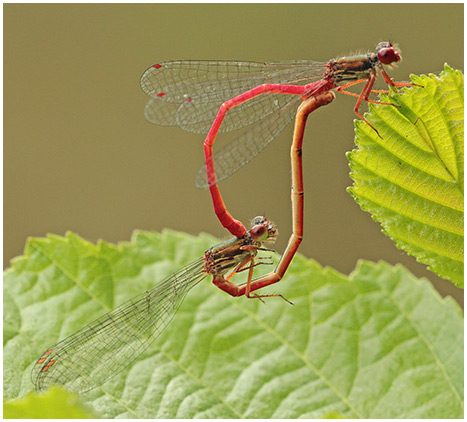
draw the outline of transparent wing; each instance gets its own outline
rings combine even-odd
[[[228,99],[233,92],[244,92],[262,83],[304,84],[322,77],[326,67],[326,63],[309,61],[286,61],[269,63],[237,61],[204,61],[183,60],[162,62],[147,69],[141,77],[141,87],[146,94],[152,97],[157,97],[164,101],[183,103],[188,97],[203,102],[219,101]],[[207,87],[213,88],[207,91]]]
[[[264,83],[303,85],[322,78],[325,68],[325,63],[306,61],[295,61],[271,63],[224,61],[187,61],[162,62],[146,70],[141,79],[141,88],[151,99],[145,110],[145,116],[150,122],[160,125],[177,125],[185,130],[200,133],[207,133],[222,103]],[[286,100],[278,98],[286,96],[265,94],[244,103],[229,111],[220,130],[226,132],[247,126],[281,108]]]
[[[273,140],[277,137],[282,130],[291,122],[294,116],[300,100],[302,100],[298,97],[281,95],[289,100],[280,110],[267,116],[257,124],[233,140],[218,151],[214,153],[211,159],[215,162],[216,177],[217,183],[229,177],[255,157]],[[208,188],[205,163],[199,170],[196,177],[196,186],[199,188]]]
[[[145,110],[145,118],[152,123],[164,126],[170,121],[172,125],[177,125],[185,131],[204,134],[208,132],[219,110],[220,105],[218,102],[204,103],[198,103],[194,101],[179,104],[162,102],[157,99],[153,98],[147,103]],[[286,104],[291,101],[291,95],[269,94],[264,94],[253,98],[246,102],[228,111],[223,121],[219,131],[221,133],[232,131],[245,127],[279,110]]]
[[[60,384],[72,391],[82,393],[100,385],[132,363],[156,338],[165,328],[170,323],[188,291],[202,280],[207,275],[203,270],[204,262],[202,258],[177,271],[144,293],[117,307],[44,352],[32,369],[31,378],[39,392],[54,384]]]

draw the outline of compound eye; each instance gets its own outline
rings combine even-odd
[[[263,224],[257,224],[250,229],[250,233],[251,237],[255,240],[262,241],[266,239],[267,237],[267,227]]]
[[[378,51],[378,57],[379,61],[383,64],[388,65],[401,60],[401,58],[399,54],[394,48],[395,47],[390,46],[390,47],[383,48]]]
[[[251,225],[252,227],[256,225],[258,225],[264,223],[265,219],[265,217],[261,216],[255,216],[251,222]]]

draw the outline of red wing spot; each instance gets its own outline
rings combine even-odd
[[[162,97],[167,93],[163,92],[161,92],[157,94],[158,97]]]
[[[191,102],[192,100],[191,96],[190,98],[189,96],[187,99],[186,97],[186,102]]]
[[[47,351],[43,353],[43,356],[46,356],[52,353],[53,349],[51,349],[47,350]]]
[[[160,64],[156,64],[152,66],[155,68],[158,69],[162,67]]]
[[[46,372],[56,361],[54,360],[52,360],[48,362],[41,370],[41,372]]]
[[[39,364],[43,363],[47,358],[46,357],[42,357],[35,363]]]

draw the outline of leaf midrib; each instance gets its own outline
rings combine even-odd
[[[51,264],[62,271],[62,273],[66,276],[80,288],[84,292],[92,299],[103,308],[104,311],[109,311],[112,309],[108,307],[100,300],[75,277],[62,265],[49,254],[42,248],[36,243],[30,245],[37,250],[50,260]],[[109,265],[109,261],[104,257],[101,257],[106,261]],[[112,283],[115,284],[115,281],[112,275]],[[68,246],[73,247],[70,241]]]

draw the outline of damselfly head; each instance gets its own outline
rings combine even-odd
[[[261,216],[257,216],[252,220],[251,224],[251,228],[249,231],[251,237],[255,240],[261,242],[269,241],[273,243],[278,234],[278,232],[273,223],[269,221],[266,217]]]
[[[394,45],[389,42],[385,41],[386,42],[381,42],[377,45],[376,50],[377,55],[380,62],[385,65],[391,65],[398,62],[402,60],[399,49]]]

